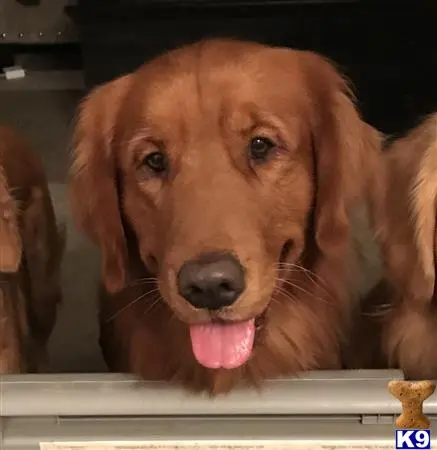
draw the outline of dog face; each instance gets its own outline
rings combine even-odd
[[[171,52],[145,65],[134,73],[118,79],[93,91],[82,105],[75,140],[75,160],[72,173],[73,206],[80,223],[102,250],[102,275],[107,291],[116,292],[128,283],[129,250],[126,241],[126,227],[132,230],[143,263],[157,279],[160,294],[177,318],[189,327],[194,354],[198,362],[209,368],[235,368],[245,363],[251,354],[257,320],[272,306],[275,293],[287,291],[292,267],[301,276],[307,271],[322,271],[327,283],[338,284],[341,276],[323,268],[322,260],[331,258],[343,265],[349,238],[348,204],[360,193],[368,175],[366,149],[374,144],[375,136],[360,119],[349,97],[346,84],[329,62],[314,54],[243,42],[218,40],[203,42]],[[303,296],[298,285],[290,299],[297,302]]]

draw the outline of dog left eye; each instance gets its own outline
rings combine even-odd
[[[260,136],[258,136],[251,139],[249,146],[249,150],[250,156],[253,160],[257,161],[261,161],[265,160],[268,156],[270,152],[275,146],[274,142],[268,138]]]
[[[145,165],[151,170],[155,173],[159,173],[164,172],[167,168],[168,163],[167,162],[166,156],[162,153],[158,151],[148,154],[143,161],[144,166]]]

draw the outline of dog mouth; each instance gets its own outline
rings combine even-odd
[[[252,356],[254,347],[265,324],[266,309],[256,317],[245,320],[236,321],[219,319],[214,319],[210,322],[190,325],[189,329],[192,348],[193,353],[198,363],[208,369],[235,369],[244,365]],[[287,241],[283,246],[279,260],[281,262],[285,260],[292,247],[291,241]]]
[[[197,361],[203,366],[210,369],[217,369],[221,368],[230,369],[238,368],[247,362],[252,353],[255,335],[255,319],[249,319],[249,320],[237,322],[223,322],[215,321],[207,323],[192,325],[190,327],[190,335],[193,353]]]
[[[264,320],[264,313],[254,318],[242,321],[213,321],[205,323],[190,325],[190,337],[193,353],[198,363],[207,368],[212,369],[235,369],[241,367],[249,360],[252,355],[254,346],[256,340],[256,336],[263,326]]]

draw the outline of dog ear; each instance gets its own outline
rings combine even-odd
[[[21,231],[23,246],[23,253],[26,269],[29,276],[29,290],[32,300],[29,311],[33,333],[43,341],[47,340],[55,324],[58,304],[62,301],[61,280],[61,264],[66,242],[66,229],[57,224],[48,189],[40,185],[32,187],[27,201],[21,210]]]
[[[13,273],[17,272],[20,266],[22,255],[22,244],[18,221],[18,206],[9,191],[9,185],[3,170],[0,166],[0,272],[9,273]]]
[[[113,147],[114,128],[118,111],[131,82],[131,76],[127,75],[97,88],[89,94],[80,107],[74,134],[73,164],[70,173],[69,187],[73,213],[80,227],[95,243],[100,248],[102,256],[102,277],[106,288],[109,292],[113,293],[123,288],[126,281],[127,247],[122,222],[117,185],[116,163]]]
[[[66,228],[65,224],[57,224],[53,208],[48,190],[40,186],[35,186],[31,189],[27,205],[21,210],[21,224],[23,248],[27,269],[29,273],[31,281],[31,289],[35,299],[40,299],[45,297],[48,291],[59,284],[58,280],[52,280],[53,276],[60,273],[60,268],[66,245]]]
[[[344,258],[344,250],[349,243],[350,235],[349,213],[353,202],[360,197],[369,210],[374,227],[382,218],[382,200],[384,193],[384,186],[380,161],[381,135],[362,120],[354,104],[352,93],[346,81],[331,63],[319,55],[308,52],[301,52],[304,74],[310,85],[310,116],[312,131],[317,189],[315,211],[315,238],[319,251],[326,256]]]

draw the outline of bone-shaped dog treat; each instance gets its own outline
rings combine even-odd
[[[423,403],[435,390],[436,386],[430,381],[424,381],[414,382],[397,380],[389,381],[388,388],[390,393],[400,401],[402,405],[402,414],[397,418],[395,423],[397,428],[410,429],[426,429],[430,427],[430,423],[428,419],[423,413]]]

